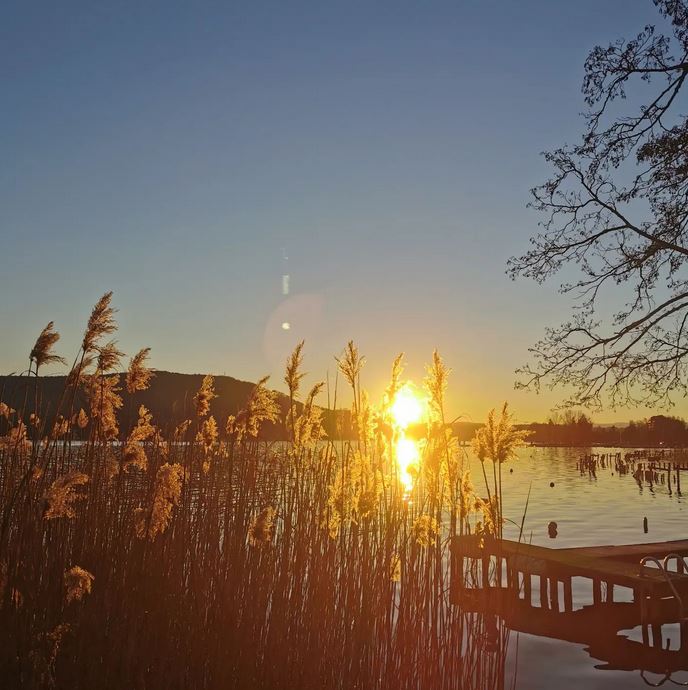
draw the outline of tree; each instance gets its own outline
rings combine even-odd
[[[574,296],[574,306],[570,318],[559,326],[547,329],[543,338],[531,348],[532,361],[519,370],[519,387],[539,389],[541,385],[566,386],[571,393],[565,404],[592,407],[626,405],[671,405],[676,396],[688,394],[688,154],[688,119],[681,112],[684,82],[688,74],[688,0],[653,0],[669,28],[664,35],[647,25],[634,39],[594,48],[587,58],[582,89],[588,109],[581,143],[544,154],[554,170],[551,180],[533,190],[532,206],[544,215],[540,233],[531,239],[531,251],[509,260],[508,271],[512,278],[523,276],[542,282],[567,267],[577,272],[574,281],[562,284],[559,291]],[[600,313],[619,285],[626,296],[624,305],[607,318]]]

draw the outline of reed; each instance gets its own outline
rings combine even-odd
[[[8,432],[0,438],[0,675],[6,687],[133,688],[503,688],[507,633],[496,618],[465,612],[449,603],[449,537],[478,529],[498,537],[502,531],[500,466],[523,439],[513,431],[506,409],[500,420],[492,417],[478,447],[481,461],[494,463],[493,482],[484,474],[489,500],[475,495],[465,454],[445,420],[444,397],[449,371],[436,352],[427,379],[428,416],[416,432],[418,461],[408,469],[411,485],[402,483],[396,446],[403,432],[390,411],[402,381],[402,357],[395,359],[391,384],[379,409],[372,406],[361,384],[362,357],[350,342],[338,363],[351,392],[354,438],[326,438],[317,401],[323,383],[302,396],[303,343],[288,360],[285,378],[290,396],[284,421],[288,442],[262,441],[261,423],[279,419],[278,397],[261,379],[243,409],[220,423],[212,416],[213,378],[206,376],[186,420],[154,420],[144,406],[133,419],[122,414],[121,383],[133,397],[151,383],[147,348],[132,358],[127,374],[115,374],[122,356],[114,343],[102,340],[117,330],[109,292],[94,307],[64,392],[48,419],[40,420],[40,379],[21,410],[0,406]],[[58,361],[53,349],[59,337],[50,323],[31,351],[32,373],[45,363]],[[73,409],[78,386],[87,391],[89,410]],[[156,422],[174,431],[165,436]]]

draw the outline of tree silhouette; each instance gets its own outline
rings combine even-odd
[[[546,331],[544,337],[531,348],[532,362],[520,369],[518,387],[566,386],[571,392],[566,404],[596,407],[603,405],[671,405],[676,396],[688,395],[688,275],[688,119],[681,113],[684,82],[688,73],[688,2],[681,0],[653,0],[668,27],[664,35],[647,25],[634,39],[594,48],[587,58],[582,89],[588,109],[582,141],[544,154],[554,169],[552,178],[532,191],[532,206],[545,216],[539,233],[531,239],[531,251],[509,260],[508,272],[511,277],[524,276],[543,282],[565,268],[575,270],[576,278],[559,289],[575,297],[570,320]],[[624,306],[605,317],[609,300],[619,288],[625,296]]]

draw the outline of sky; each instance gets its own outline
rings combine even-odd
[[[406,352],[408,378],[419,382],[435,347],[453,369],[449,397],[452,414],[476,422],[507,399],[521,421],[544,419],[565,394],[514,392],[514,370],[528,360],[528,347],[567,315],[572,302],[557,293],[557,280],[541,286],[505,276],[506,259],[527,249],[540,217],[526,206],[531,188],[548,178],[541,152],[578,139],[583,127],[581,86],[585,56],[594,45],[629,36],[659,19],[650,0],[558,0],[418,2],[252,2],[8,2],[0,26],[0,373],[22,371],[37,333],[51,319],[62,336],[58,351],[73,359],[93,302],[110,289],[119,314],[118,346],[129,354],[149,345],[155,369],[227,375],[250,381],[269,373],[279,390],[284,358],[302,337],[309,384],[336,373],[335,357],[352,338],[367,358],[363,381],[374,399],[382,393],[394,355]],[[650,411],[607,410],[596,417],[603,422],[646,416]],[[289,294],[284,296],[282,275],[289,274]]]

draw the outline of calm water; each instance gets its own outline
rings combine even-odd
[[[613,544],[628,544],[686,538],[686,496],[669,495],[667,485],[640,488],[631,475],[617,475],[612,468],[598,468],[596,479],[580,475],[576,467],[576,460],[590,449],[528,448],[521,450],[519,460],[504,466],[503,483],[504,516],[520,524],[529,489],[530,500],[525,522],[524,540],[547,547],[568,547]],[[628,690],[649,687],[637,671],[616,671],[597,668],[603,662],[590,656],[584,646],[530,635],[512,633],[506,682],[510,688],[517,662],[516,688],[522,690],[609,688]],[[574,609],[591,602],[590,586],[574,581]],[[547,525],[552,520],[558,523],[558,536],[553,540],[548,537]],[[506,525],[505,538],[518,538],[518,527]],[[675,638],[678,626],[665,626],[663,633]],[[688,672],[672,675],[674,681],[688,682]],[[625,600],[629,594],[623,590],[615,590],[615,600]],[[623,632],[632,639],[640,640],[639,630]],[[655,683],[662,681],[662,676],[647,673],[647,679]],[[599,453],[615,452],[619,449],[596,448],[592,452]],[[648,517],[649,533],[643,533],[643,517]],[[533,601],[537,600],[536,581],[540,578],[533,578]],[[474,473],[475,488],[480,489],[479,477]],[[682,489],[688,493],[688,472]],[[677,649],[676,639],[672,639],[672,648]],[[664,687],[673,685],[667,680]]]

